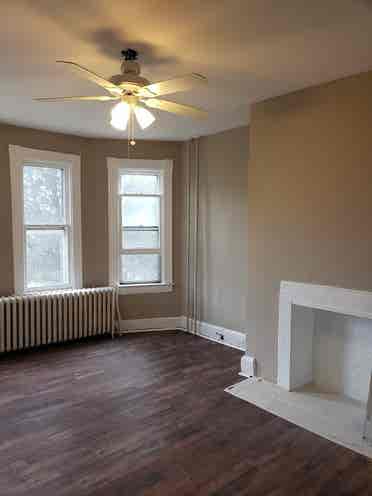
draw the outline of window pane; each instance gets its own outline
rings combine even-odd
[[[146,229],[146,228],[142,230],[130,228],[125,228],[122,232],[122,247],[125,249],[155,249],[159,248],[159,229]]]
[[[63,230],[27,230],[26,235],[26,261],[27,265],[26,284],[28,288],[50,287],[63,285],[68,283],[67,256],[67,237]]]
[[[24,216],[26,224],[52,224],[56,225],[65,223],[64,202],[64,170],[50,167],[41,167],[30,165],[26,165],[23,169],[24,207]]]
[[[160,271],[160,255],[156,254],[126,254],[121,256],[121,283],[143,283],[160,282],[161,278]]]
[[[127,193],[132,194],[159,194],[159,175],[141,174],[121,174],[120,192],[123,194]]]
[[[122,222],[124,226],[131,226],[135,227],[144,226],[159,226],[159,213],[160,197],[122,197]]]

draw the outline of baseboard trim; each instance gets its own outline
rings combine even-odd
[[[187,332],[187,318],[184,316],[176,317],[164,317],[126,320],[121,320],[120,327],[122,333],[134,333],[160,331],[179,330]],[[196,326],[196,335],[214,342],[246,352],[246,335],[241,332],[229,329],[202,321],[197,321]]]
[[[242,332],[229,329],[202,321],[196,321],[196,335],[217,343],[243,351],[247,350],[246,349],[246,335]],[[185,316],[183,316],[183,330],[187,333],[187,320]]]
[[[160,317],[156,318],[133,319],[127,320],[121,320],[120,325],[120,329],[122,333],[150,332],[157,331],[182,330],[184,329],[182,328],[183,322],[182,317]]]

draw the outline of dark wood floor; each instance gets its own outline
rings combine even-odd
[[[2,358],[0,362],[0,496],[120,495],[125,496],[211,495],[215,496],[372,495],[372,465],[363,457],[303,430],[223,392],[224,387],[238,381],[239,352],[183,333],[171,332],[81,343]]]

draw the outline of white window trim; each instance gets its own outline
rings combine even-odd
[[[81,198],[80,175],[80,156],[28,148],[9,144],[12,208],[13,242],[14,276],[14,285],[15,293],[20,295],[28,293],[47,291],[58,289],[77,289],[82,287],[81,227]],[[41,165],[51,163],[55,163],[69,173],[66,176],[68,182],[71,222],[71,233],[69,247],[69,262],[70,282],[68,287],[52,287],[36,289],[26,289],[25,273],[24,226],[23,197],[23,176],[22,169],[25,162],[37,163]]]
[[[173,290],[172,233],[172,180],[173,160],[167,160],[123,159],[119,158],[107,157],[108,177],[108,209],[109,231],[109,272],[110,284],[118,286],[120,294],[137,294],[170,292]],[[164,190],[163,195],[162,242],[162,283],[119,285],[119,251],[120,215],[118,203],[119,173],[122,169],[163,172]]]

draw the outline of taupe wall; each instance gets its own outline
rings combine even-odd
[[[256,104],[253,109],[250,130],[251,156],[248,167],[248,236],[249,302],[248,321],[250,341],[249,350],[257,356],[261,374],[270,379],[275,378],[277,362],[277,337],[278,293],[280,280],[304,281],[372,291],[372,73],[367,73]]]
[[[0,255],[0,295],[12,293],[14,284],[13,275],[11,202],[8,144],[10,144],[81,155],[82,175],[82,231],[83,253],[83,280],[85,286],[94,286],[108,284],[108,264],[107,177],[106,156],[127,158],[127,142],[123,140],[109,140],[87,139],[56,133],[52,133],[6,125],[0,125],[0,212],[1,232]],[[173,230],[174,274],[175,287],[173,292],[154,295],[144,295],[121,297],[121,308],[124,318],[140,318],[162,316],[179,316],[182,310],[182,275],[183,261],[182,254],[183,232],[182,190],[184,182],[181,155],[182,144],[178,142],[165,142],[139,141],[132,153],[133,157],[158,159],[165,158],[174,160]]]
[[[248,278],[247,255],[248,246],[247,225],[247,202],[248,184],[247,180],[248,142],[248,127],[240,127],[232,130],[201,138],[199,145],[200,183],[200,252],[201,320],[230,329],[246,331],[247,327],[247,292]]]

